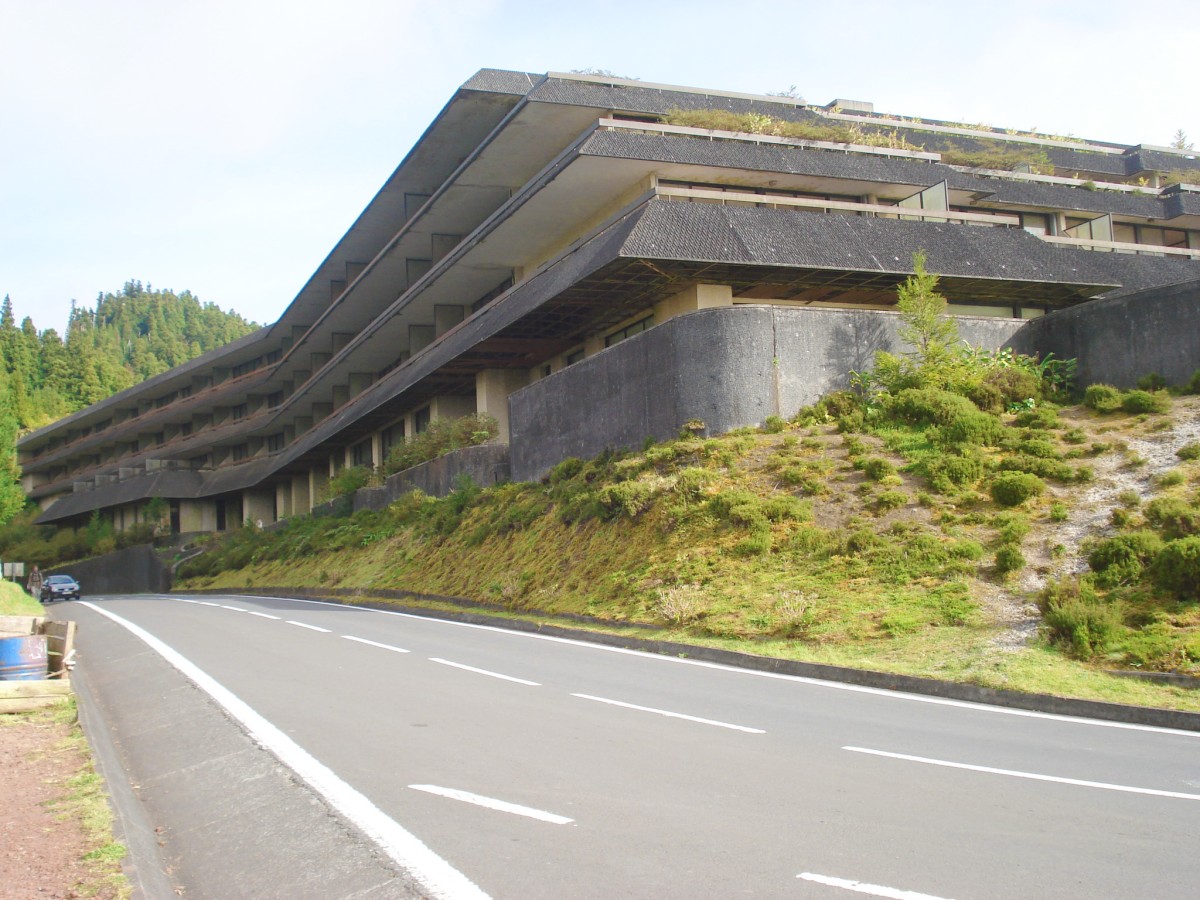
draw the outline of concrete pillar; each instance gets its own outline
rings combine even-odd
[[[476,374],[476,411],[495,417],[499,423],[499,440],[508,443],[510,434],[508,398],[511,393],[528,384],[528,375],[526,370],[501,369],[487,369]]]
[[[276,511],[275,507],[276,497],[273,488],[265,489],[249,489],[244,491],[242,495],[242,507],[243,521],[247,520],[256,525],[261,522],[263,526],[276,522]]]
[[[290,482],[280,482],[275,485],[275,509],[279,519],[288,518],[293,514],[291,488]]]
[[[290,486],[291,494],[291,507],[293,515],[305,514],[311,511],[312,506],[310,488],[310,475],[297,475],[292,478]]]
[[[654,310],[655,322],[659,323],[689,311],[733,305],[732,287],[725,285],[695,284],[655,305]]]
[[[327,468],[315,467],[309,470],[308,480],[309,486],[308,491],[311,504],[315,504],[322,501],[326,496],[330,476]]]

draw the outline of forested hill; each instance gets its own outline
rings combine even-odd
[[[40,331],[29,316],[17,325],[9,297],[5,297],[0,310],[0,416],[19,433],[37,428],[245,335],[259,327],[233,312],[227,312],[210,302],[203,303],[188,291],[177,294],[130,280],[119,293],[101,293],[93,308],[73,305],[65,337],[52,328]]]

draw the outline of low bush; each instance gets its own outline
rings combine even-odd
[[[1200,536],[1194,535],[1166,543],[1154,562],[1153,576],[1156,583],[1164,589],[1173,592],[1183,600],[1192,601],[1200,600]]]
[[[1116,536],[1099,541],[1090,551],[1088,557],[1089,566],[1097,573],[1097,580],[1101,585],[1110,587],[1139,580],[1143,572],[1163,548],[1163,542],[1156,533],[1148,531],[1140,531]]]
[[[889,460],[878,457],[867,457],[856,462],[856,468],[860,469],[867,477],[875,481],[879,481],[896,474],[896,467]]]
[[[926,477],[933,488],[940,493],[949,494],[959,489],[971,487],[983,477],[984,469],[982,460],[976,455],[947,455],[929,456],[915,466],[916,471]]]
[[[1030,499],[1043,493],[1045,489],[1045,483],[1036,475],[1020,472],[1008,472],[997,476],[993,481],[990,487],[991,496],[999,505],[1012,507],[1019,505]]]
[[[1144,516],[1149,524],[1160,531],[1169,539],[1173,539],[1200,534],[1200,510],[1180,497],[1158,497],[1147,504],[1144,510]]]
[[[1017,544],[1013,543],[1004,543],[997,550],[995,556],[996,569],[1000,574],[1005,575],[1018,571],[1024,568],[1026,564],[1026,560]]]
[[[1119,389],[1111,385],[1103,384],[1092,384],[1085,389],[1083,401],[1084,405],[1098,412],[1105,413],[1116,412],[1122,408],[1123,395]]]
[[[1166,393],[1141,390],[1131,390],[1124,395],[1121,402],[1121,410],[1133,414],[1156,413],[1164,413],[1169,412],[1171,405],[1170,397]]]
[[[1122,632],[1124,623],[1120,607],[1115,604],[1109,604],[1100,599],[1089,582],[1075,579],[1068,579],[1048,584],[1039,597],[1039,607],[1042,612],[1049,641],[1080,659],[1087,660],[1104,653]]]
[[[907,504],[909,498],[907,494],[902,491],[896,490],[886,490],[877,495],[874,500],[875,507],[877,511],[884,512],[899,508]]]
[[[486,443],[499,435],[499,423],[496,418],[484,413],[476,413],[471,415],[455,418],[440,418],[432,420],[426,429],[393,449],[385,460],[383,468],[387,476],[438,457],[453,450]]]
[[[1200,459],[1200,443],[1195,442],[1191,442],[1179,448],[1176,452],[1177,457],[1185,461],[1192,461]]]

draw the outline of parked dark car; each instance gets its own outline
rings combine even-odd
[[[79,584],[72,576],[61,574],[46,577],[41,590],[40,599],[44,602],[52,602],[56,600],[74,599],[79,600],[82,592]]]

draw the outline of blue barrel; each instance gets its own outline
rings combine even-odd
[[[27,635],[14,637],[0,638],[0,681],[40,680],[47,678],[47,658],[46,637],[42,635]]]

